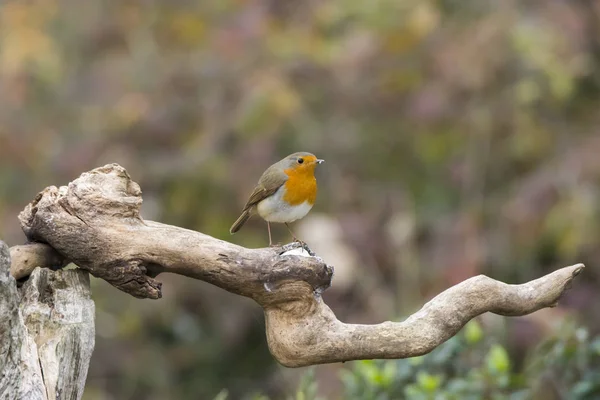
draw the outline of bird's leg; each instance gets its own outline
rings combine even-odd
[[[271,231],[270,226],[270,222],[268,221],[266,221],[267,223],[269,238],[269,247],[279,247],[282,245],[279,243],[275,243],[275,245],[272,241]]]
[[[285,224],[288,230],[291,234],[295,242],[296,242],[300,243],[303,247],[306,246],[307,246],[307,244],[301,240],[297,238],[293,231],[291,229],[287,222]]]
[[[272,247],[272,240],[270,227],[270,223],[271,222],[267,221],[268,230],[269,240],[269,246]]]

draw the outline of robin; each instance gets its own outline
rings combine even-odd
[[[317,184],[314,172],[316,165],[325,162],[321,159],[317,159],[315,155],[305,152],[296,152],[269,167],[263,174],[242,211],[241,215],[234,223],[230,229],[231,234],[237,232],[252,215],[257,214],[267,222],[269,237],[269,246],[272,246],[270,222],[284,223],[290,232],[295,241],[303,242],[297,239],[288,224],[304,217],[312,209],[317,193]]]

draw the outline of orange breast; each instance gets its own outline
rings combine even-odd
[[[314,164],[305,168],[286,169],[284,172],[288,175],[288,179],[284,185],[286,190],[283,199],[292,206],[303,204],[306,200],[309,204],[313,205],[316,199],[317,191],[317,183],[314,174]]]

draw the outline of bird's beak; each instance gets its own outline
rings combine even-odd
[[[326,161],[322,159],[317,159],[316,162],[318,164],[324,163]]]

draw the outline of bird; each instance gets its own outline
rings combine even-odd
[[[257,214],[267,222],[269,238],[269,246],[273,246],[272,242],[270,222],[284,223],[296,242],[304,243],[296,237],[288,224],[306,216],[313,206],[317,195],[317,183],[314,173],[316,166],[325,161],[308,152],[297,152],[289,155],[265,170],[245,205],[239,217],[230,228],[230,233],[234,234],[242,227],[251,216]]]

